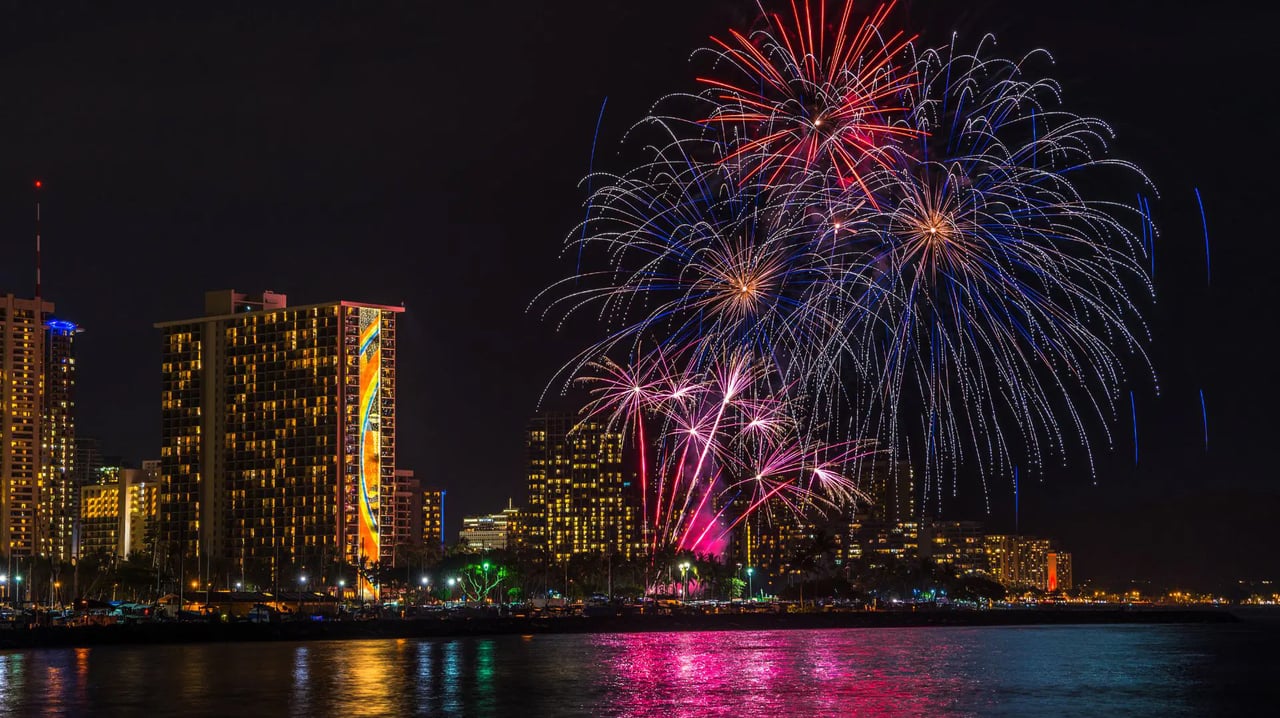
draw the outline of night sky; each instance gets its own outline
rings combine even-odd
[[[595,163],[598,169],[624,169],[620,136],[662,94],[694,87],[688,55],[711,35],[750,22],[754,6],[736,1],[383,3],[341,2],[271,3],[109,3],[52,1],[0,11],[0,292],[32,293],[32,179],[44,179],[44,291],[63,317],[82,323],[78,432],[135,463],[159,454],[159,335],[151,323],[199,315],[205,289],[276,290],[299,304],[345,299],[404,305],[399,343],[399,464],[449,491],[450,520],[523,501],[523,428],[548,378],[593,335],[590,325],[557,332],[525,307],[538,291],[573,270],[558,250],[582,213],[582,192],[599,106],[608,97]],[[1101,2],[1046,3],[913,0],[896,11],[933,45],[994,31],[1003,55],[1048,47],[1069,108],[1109,120],[1116,130],[1115,155],[1139,163],[1158,184],[1157,304],[1147,310],[1161,395],[1140,374],[1132,377],[1140,429],[1137,467],[1127,410],[1115,422],[1115,449],[1099,451],[1096,482],[1081,462],[1022,480],[1017,529],[1057,537],[1075,554],[1077,576],[1113,583],[1131,577],[1206,586],[1246,577],[1280,577],[1280,545],[1272,528],[1280,503],[1271,454],[1276,438],[1273,338],[1277,258],[1275,113],[1275,21],[1237,3]],[[1002,483],[988,492],[963,477],[942,515],[985,520],[997,530],[1014,530],[1013,492]],[[1212,244],[1212,286],[1208,285],[1195,187],[1203,194]],[[1210,447],[1204,450],[1199,391],[1208,404]]]

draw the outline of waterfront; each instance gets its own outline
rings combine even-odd
[[[1280,623],[1251,621],[1237,624],[908,628],[506,636],[441,639],[396,639],[40,649],[0,653],[0,715],[126,716],[303,715],[758,715],[949,714],[972,715],[1217,715],[1237,713],[1279,698],[1274,681],[1280,662],[1270,648],[1280,636]]]

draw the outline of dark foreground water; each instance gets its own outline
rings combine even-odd
[[[0,716],[306,716],[449,715],[502,716],[654,716],[1017,715],[1226,715],[1270,712],[1280,700],[1280,623],[1250,623],[1223,625],[1141,625],[1059,627],[848,629],[843,630],[518,636],[425,640],[414,639],[53,649],[0,653]]]

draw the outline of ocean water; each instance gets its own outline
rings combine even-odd
[[[1227,625],[1156,625],[855,629],[796,631],[544,635],[422,640],[402,639],[284,643],[234,643],[163,646],[116,646],[0,652],[0,716],[386,716],[427,715],[510,716],[808,716],[901,715],[1204,716],[1270,713],[1280,699],[1280,623],[1247,622]]]

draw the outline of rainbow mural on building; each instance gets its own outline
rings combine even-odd
[[[357,506],[358,516],[358,538],[359,554],[371,563],[378,561],[380,556],[380,538],[379,525],[381,461],[381,439],[380,430],[381,408],[380,396],[381,382],[381,313],[378,309],[360,308],[359,360],[359,473]],[[377,587],[362,575],[362,595],[378,599]]]

